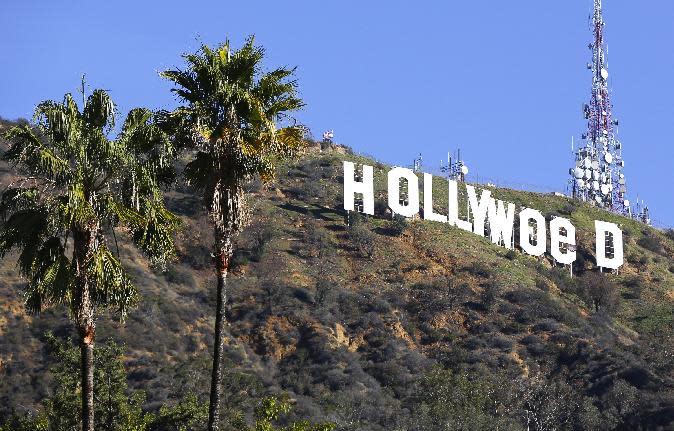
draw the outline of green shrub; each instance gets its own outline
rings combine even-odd
[[[499,298],[501,294],[502,289],[499,283],[492,280],[484,286],[481,295],[481,302],[484,309],[490,312],[494,311],[496,305]]]
[[[663,255],[666,253],[663,245],[661,241],[658,237],[651,233],[647,233],[638,240],[637,243],[640,246],[654,253]]]
[[[199,402],[194,396],[188,395],[172,406],[162,406],[157,414],[142,409],[147,397],[143,391],[130,391],[127,382],[127,376],[123,361],[123,348],[112,341],[108,341],[97,346],[94,365],[95,415],[95,429],[103,431],[176,431],[188,429],[199,429],[197,425],[204,422],[207,416],[207,405]],[[0,426],[0,431],[17,431],[78,430],[81,415],[80,374],[79,370],[80,356],[79,349],[69,341],[62,341],[49,332],[46,336],[48,352],[55,362],[50,368],[54,383],[50,398],[44,400],[44,410],[35,415],[13,416],[4,425]]]
[[[409,222],[407,218],[398,214],[394,214],[393,218],[389,223],[389,230],[393,236],[400,236],[406,231],[409,226]]]
[[[598,312],[602,311],[610,315],[614,314],[619,306],[619,298],[617,286],[609,280],[605,274],[594,272],[588,272],[578,279],[578,284],[580,296],[593,311]]]
[[[491,276],[493,269],[489,265],[482,261],[475,261],[469,265],[466,269],[469,273],[475,276],[483,278],[487,278]]]
[[[375,239],[376,237],[364,223],[357,223],[349,227],[348,234],[349,239],[353,247],[361,256],[369,259],[373,258],[375,250]]]
[[[274,236],[275,231],[273,225],[271,225],[269,221],[261,220],[254,223],[249,227],[251,248],[251,259],[256,262],[259,262],[266,249],[267,246]]]

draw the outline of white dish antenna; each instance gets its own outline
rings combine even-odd
[[[611,164],[613,161],[613,155],[610,153],[606,153],[604,156],[606,163]]]
[[[602,68],[600,72],[601,76],[603,80],[607,80],[609,75],[607,70],[604,68]]]
[[[580,179],[583,178],[584,172],[584,170],[579,167],[576,167],[576,168],[572,170],[573,174],[573,175],[576,179]]]
[[[465,175],[467,175],[469,171],[468,167],[466,165],[462,165],[460,169],[462,174]]]

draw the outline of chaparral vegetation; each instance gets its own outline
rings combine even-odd
[[[511,250],[453,225],[392,214],[387,205],[389,167],[330,142],[317,142],[287,115],[301,107],[291,69],[267,69],[262,50],[249,41],[242,49],[204,47],[164,74],[173,84],[181,106],[173,112],[133,109],[120,128],[113,125],[117,109],[104,91],[94,91],[80,104],[72,97],[39,105],[33,121],[0,121],[0,186],[3,193],[0,223],[0,419],[0,430],[341,430],[665,430],[674,428],[674,231],[662,231],[563,197],[477,185],[499,200],[540,211],[547,222],[557,216],[571,221],[576,229],[576,257],[572,270],[556,263],[548,251],[532,257],[516,243]],[[373,214],[344,212],[344,161],[373,167]],[[617,224],[623,232],[625,260],[618,273],[600,272],[595,264],[595,219]],[[449,205],[446,179],[434,178],[432,202],[438,214]],[[466,208],[469,197],[464,186],[458,190],[458,208]]]

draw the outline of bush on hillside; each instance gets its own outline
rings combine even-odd
[[[371,232],[367,225],[364,223],[357,223],[350,226],[348,230],[348,237],[352,246],[361,256],[369,259],[373,258],[375,251],[375,234]]]
[[[619,306],[619,300],[618,287],[607,278],[606,274],[595,272],[588,272],[578,279],[578,284],[580,296],[584,299],[588,307],[597,312],[603,312],[609,315],[613,315]]]
[[[484,285],[483,290],[481,294],[481,303],[485,310],[489,312],[494,311],[498,300],[501,294],[502,289],[500,284],[496,281],[493,280]]]
[[[660,238],[653,234],[649,232],[640,238],[637,242],[638,245],[654,253],[663,255],[667,254]]]
[[[407,218],[398,214],[395,214],[392,219],[389,223],[389,230],[393,236],[400,236],[406,231],[409,226],[409,222]]]

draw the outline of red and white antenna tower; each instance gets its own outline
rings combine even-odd
[[[593,14],[590,18],[590,23],[593,34],[593,40],[589,46],[592,53],[592,62],[587,64],[587,68],[592,72],[592,91],[590,103],[583,105],[583,113],[587,121],[587,130],[582,136],[583,142],[575,152],[575,166],[570,169],[573,198],[592,202],[598,206],[617,213],[630,215],[630,203],[626,198],[626,183],[623,171],[624,163],[621,153],[622,145],[616,135],[619,122],[613,118],[610,98],[609,77],[607,55],[607,47],[604,37],[605,24],[602,15],[602,0],[593,0],[594,5]]]

